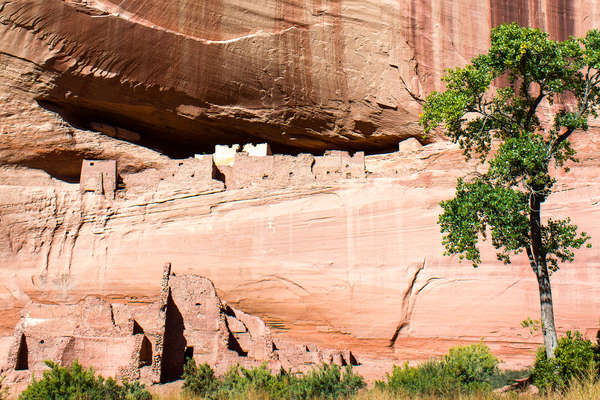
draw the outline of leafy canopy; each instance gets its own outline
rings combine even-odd
[[[480,252],[477,246],[478,238],[489,234],[499,260],[510,264],[510,256],[531,249],[530,222],[531,203],[540,205],[551,193],[556,182],[551,173],[551,165],[568,170],[565,163],[578,161],[568,139],[575,129],[588,130],[588,117],[597,117],[600,100],[600,31],[590,30],[584,38],[571,38],[562,42],[550,40],[548,34],[537,29],[524,28],[511,24],[494,28],[491,33],[491,46],[487,54],[476,56],[466,67],[448,70],[443,80],[446,84],[446,91],[431,93],[426,100],[420,122],[427,133],[441,125],[452,141],[459,144],[467,159],[474,156],[489,164],[488,172],[470,181],[458,180],[456,198],[441,203],[443,212],[439,219],[447,254],[457,254],[471,261],[475,267],[481,262]],[[559,220],[549,219],[541,226],[542,246],[540,252],[551,270],[558,270],[558,263],[574,260],[573,249],[579,248],[589,240],[588,234],[577,234],[577,227],[567,218]],[[540,106],[546,115],[557,109],[549,122],[540,120]]]

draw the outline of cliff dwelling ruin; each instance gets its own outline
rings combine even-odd
[[[256,144],[247,144],[241,146],[236,144],[231,146],[217,145],[213,154],[200,155],[182,160],[170,160],[167,166],[159,171],[148,170],[138,174],[131,174],[124,178],[125,190],[159,190],[184,184],[208,189],[218,187],[221,180],[223,189],[240,189],[253,186],[283,187],[321,182],[329,182],[346,179],[362,179],[366,177],[364,151],[351,155],[346,151],[331,150],[325,152],[323,156],[314,156],[310,154],[301,154],[297,156],[285,155],[272,155],[268,143]],[[81,192],[92,192],[113,198],[117,187],[118,178],[116,160],[83,160],[82,165],[80,183]]]
[[[220,300],[211,281],[198,275],[177,275],[171,272],[171,264],[165,264],[160,293],[155,301],[133,300],[123,303],[111,303],[99,297],[89,296],[76,304],[46,304],[31,302],[22,310],[7,357],[7,378],[9,383],[29,382],[32,374],[39,377],[46,368],[44,361],[48,359],[67,366],[77,359],[83,366],[93,366],[97,373],[132,380],[138,379],[147,383],[165,383],[181,378],[185,361],[190,357],[198,363],[208,362],[219,374],[234,365],[257,366],[265,362],[273,370],[284,369],[301,371],[324,362],[342,365],[357,365],[356,359],[350,351],[329,350],[316,347],[289,343],[278,339],[261,319],[238,310]]]

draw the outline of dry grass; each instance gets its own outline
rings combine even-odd
[[[514,393],[501,394],[495,393],[483,393],[467,395],[461,395],[451,400],[525,400],[600,400],[600,383],[595,383],[590,379],[583,382],[577,382],[565,393],[553,393],[542,395],[533,395]],[[404,395],[396,395],[372,389],[373,390],[363,390],[350,400],[447,400],[440,397],[416,397],[416,398]],[[187,397],[180,393],[173,393],[166,396],[156,396],[154,400],[200,400],[200,398]],[[268,396],[258,393],[249,393],[243,399],[244,400],[269,400]],[[243,400],[241,399],[231,399],[233,400]]]

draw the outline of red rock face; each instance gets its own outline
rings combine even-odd
[[[581,34],[598,24],[600,7],[594,1],[442,1],[340,0],[282,1],[128,0],[122,1],[0,0],[0,255],[1,259],[0,328],[8,336],[17,322],[18,310],[30,301],[75,303],[91,293],[111,299],[153,298],[162,262],[173,261],[177,272],[194,272],[211,278],[229,303],[266,319],[282,336],[353,348],[364,358],[425,359],[460,341],[486,339],[513,366],[529,362],[539,338],[520,328],[519,321],[538,315],[537,285],[523,258],[510,267],[499,266],[490,250],[479,271],[442,255],[437,218],[439,201],[451,197],[456,177],[473,170],[443,139],[425,148],[407,145],[401,153],[366,157],[366,179],[316,179],[287,187],[249,184],[250,169],[243,177],[244,188],[229,190],[212,177],[192,177],[194,169],[176,169],[171,159],[213,149],[211,145],[268,141],[275,153],[343,149],[377,152],[396,149],[399,139],[422,136],[416,122],[420,108],[404,89],[404,84],[419,96],[441,87],[440,78],[445,68],[462,64],[487,47],[490,27],[510,20],[543,28],[557,39]],[[598,325],[600,263],[595,249],[578,251],[576,262],[554,275],[557,322],[561,330],[579,328],[591,335]],[[579,226],[598,238],[597,144],[592,134],[578,142],[584,163],[562,179],[564,186],[548,205],[548,214],[571,215]],[[116,159],[123,185],[115,200],[78,191],[82,159]]]

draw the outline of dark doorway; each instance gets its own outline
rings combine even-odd
[[[144,366],[150,366],[152,363],[152,346],[150,342],[146,336],[144,336],[142,342],[141,349],[140,347],[139,366],[140,368]]]
[[[193,360],[194,348],[193,346],[188,346],[185,351],[185,361],[186,363],[189,359]]]
[[[28,348],[25,335],[22,333],[20,340],[18,349],[15,370],[28,370]]]

